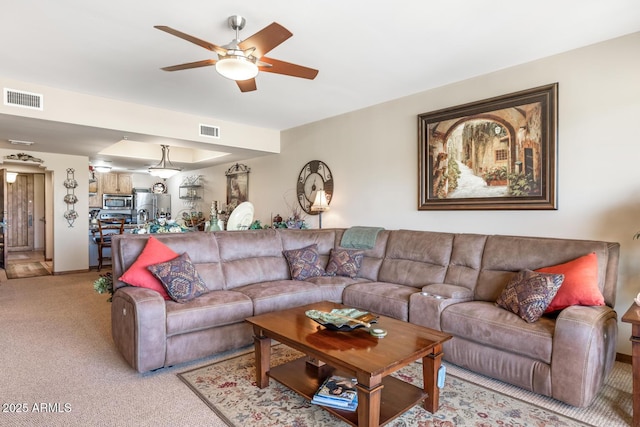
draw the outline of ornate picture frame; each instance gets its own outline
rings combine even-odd
[[[459,106],[418,115],[419,193],[418,210],[557,210],[556,168],[557,156],[557,114],[558,82],[543,86]]]
[[[250,168],[243,164],[236,163],[236,164],[230,167],[225,173],[227,180],[227,185],[226,189],[227,197],[226,204],[227,202],[227,212],[232,212],[239,204],[248,200],[248,175],[250,171]]]

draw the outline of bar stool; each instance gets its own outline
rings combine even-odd
[[[111,248],[112,238],[113,234],[124,234],[124,226],[125,218],[120,219],[98,219],[98,228],[99,234],[95,239],[95,241],[98,246],[98,271],[100,271],[103,264],[103,260],[111,260],[112,256],[106,257],[102,254],[105,248]],[[117,230],[112,232],[111,230]]]

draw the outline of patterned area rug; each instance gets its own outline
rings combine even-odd
[[[595,403],[588,408],[578,409],[551,399],[469,372],[448,363],[445,386],[440,392],[440,408],[434,416],[418,405],[386,425],[397,427],[511,426],[515,427],[572,426],[628,426],[631,421],[631,366],[617,362],[614,372]],[[178,375],[200,398],[230,426],[241,427],[248,425],[262,427],[282,426],[313,427],[325,426],[330,427],[348,425],[272,379],[268,388],[260,389],[255,385],[254,353],[250,352],[182,373]],[[418,387],[422,387],[422,367],[420,363],[415,363],[398,371],[395,376]],[[302,356],[302,354],[283,345],[273,346],[271,362],[274,366]]]
[[[38,262],[31,262],[27,263],[9,263],[6,268],[7,279],[25,278],[50,275],[51,274],[44,263]]]

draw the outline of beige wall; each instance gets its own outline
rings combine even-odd
[[[83,156],[61,155],[46,153],[0,149],[0,167],[11,171],[45,173],[45,215],[47,223],[46,237],[46,258],[53,257],[53,268],[55,272],[81,271],[88,269],[88,178],[88,158]],[[75,193],[79,200],[74,207],[79,216],[71,228],[64,216],[67,206],[64,200],[67,190],[63,184],[67,177],[67,168],[74,168],[74,176],[78,184]],[[7,161],[5,156],[22,152],[26,153],[43,160],[42,163]]]
[[[323,214],[323,227],[346,227],[356,225],[375,225],[393,229],[402,228],[438,231],[527,235],[606,240],[620,242],[622,252],[616,310],[620,318],[640,289],[640,242],[631,238],[640,228],[640,141],[636,124],[640,116],[640,32],[631,35],[424,92],[369,108],[288,130],[282,133],[280,155],[260,158],[245,163],[251,167],[249,195],[256,208],[256,218],[267,224],[271,214],[288,214],[283,197],[294,203],[295,182],[300,169],[308,160],[319,159],[327,163],[334,174],[335,186],[331,210]],[[449,211],[435,212],[417,211],[417,115],[423,113],[539,86],[559,82],[558,183],[558,211]],[[225,200],[225,166],[202,171],[209,182],[205,199]],[[630,355],[630,327],[620,323],[618,351]],[[317,216],[308,219],[317,228]]]
[[[231,149],[238,148],[277,153],[280,148],[279,134],[277,130],[261,128],[206,117],[202,117],[110,99],[73,92],[45,86],[8,79],[0,76],[0,86],[8,88],[42,94],[44,101],[44,111],[11,107],[0,104],[0,114],[16,115],[66,123],[70,123],[107,129],[120,130],[124,133],[138,133],[205,143],[211,145],[220,145],[222,151],[225,146]],[[221,131],[219,140],[198,136],[199,124],[219,126]]]

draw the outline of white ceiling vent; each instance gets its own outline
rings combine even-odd
[[[43,95],[41,94],[34,93],[22,91],[6,88],[4,88],[4,103],[5,105],[32,109],[43,110]]]
[[[220,129],[218,126],[214,126],[210,125],[200,124],[200,126],[199,135],[204,137],[215,138],[220,138]]]

